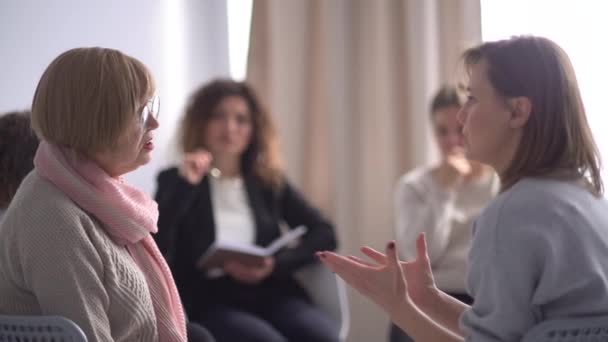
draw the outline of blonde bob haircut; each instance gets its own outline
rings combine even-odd
[[[40,80],[36,89],[32,105],[32,127],[40,139],[59,145],[71,148],[88,155],[114,148],[119,138],[135,115],[139,115],[148,98],[152,96],[155,90],[154,80],[145,65],[138,60],[113,49],[95,47],[71,49],[61,54],[47,67]]]

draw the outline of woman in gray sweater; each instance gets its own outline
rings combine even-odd
[[[399,263],[394,242],[388,243],[386,255],[366,247],[362,249],[374,262],[327,252],[318,253],[322,260],[346,281],[389,313],[393,321],[417,341],[519,341],[529,329],[543,320],[608,314],[608,263],[602,261],[608,260],[608,203],[602,198],[603,190],[598,152],[591,133],[572,66],[565,52],[553,42],[544,38],[527,36],[486,43],[464,52],[464,62],[468,72],[468,100],[458,115],[462,123],[467,157],[490,165],[497,171],[502,183],[501,193],[483,212],[475,224],[467,278],[467,289],[475,301],[470,307],[438,290],[433,278],[423,234],[418,238],[416,259]]]

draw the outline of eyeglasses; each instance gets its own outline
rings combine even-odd
[[[142,111],[141,116],[141,120],[142,124],[146,124],[146,123],[151,115],[156,121],[158,119],[160,107],[160,99],[158,95],[154,95],[153,97],[148,100]]]

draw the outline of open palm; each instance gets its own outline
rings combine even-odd
[[[331,252],[324,252],[320,253],[321,260],[351,286],[383,308],[390,314],[409,298],[418,306],[425,306],[427,300],[436,288],[429,261],[424,234],[420,234],[417,239],[417,256],[415,260],[403,262],[398,260],[394,242],[389,243],[386,255],[370,247],[362,247],[361,251],[374,261],[372,263],[354,256],[347,257]]]

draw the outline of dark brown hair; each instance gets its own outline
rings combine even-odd
[[[218,79],[204,85],[192,94],[181,123],[180,133],[180,146],[183,153],[191,152],[204,147],[204,132],[213,112],[222,99],[231,96],[237,96],[243,98],[247,103],[251,114],[253,125],[253,132],[250,144],[242,155],[241,164],[243,173],[251,173],[266,183],[277,189],[282,185],[283,179],[282,163],[280,157],[278,137],[272,120],[268,112],[252,88],[246,82],[239,82],[227,79]]]
[[[463,107],[465,100],[464,95],[460,89],[455,86],[449,85],[443,85],[437,92],[433,98],[431,102],[430,109],[430,114],[432,118],[436,112],[441,109],[449,107]]]
[[[487,76],[496,93],[503,98],[527,97],[531,104],[531,114],[524,128],[521,142],[510,165],[501,176],[503,190],[507,189],[523,177],[555,177],[572,179],[584,178],[595,195],[599,196],[604,192],[600,172],[600,157],[589,126],[573,68],[567,54],[557,44],[546,38],[530,36],[522,36],[500,41],[485,43],[466,51],[463,56],[465,67],[470,71],[472,66],[485,60],[487,67]]]
[[[24,177],[34,168],[33,161],[39,142],[30,125],[30,111],[12,112],[5,114],[0,117],[0,208],[6,208],[11,201]]]

